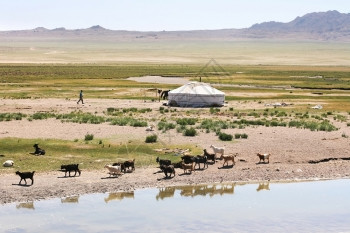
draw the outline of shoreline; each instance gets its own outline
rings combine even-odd
[[[313,165],[296,166],[292,165],[280,167],[275,164],[263,164],[254,168],[248,169],[237,162],[235,166],[221,169],[223,161],[218,161],[215,165],[209,165],[209,169],[197,170],[190,175],[184,174],[182,169],[176,169],[176,174],[174,178],[166,179],[163,173],[156,167],[136,167],[135,171],[131,173],[127,173],[117,178],[110,178],[106,170],[96,170],[86,171],[82,170],[81,176],[71,177],[65,178],[63,172],[56,171],[34,174],[34,185],[18,185],[20,178],[14,174],[6,174],[0,175],[1,197],[1,205],[22,202],[28,202],[75,196],[98,193],[106,193],[125,192],[148,188],[159,188],[179,186],[226,183],[276,183],[309,182],[327,180],[350,179],[349,165],[337,174],[332,173],[332,166],[328,169],[322,169],[322,167]],[[30,184],[30,179],[27,184]]]

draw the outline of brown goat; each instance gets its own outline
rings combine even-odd
[[[260,160],[259,161],[260,164],[262,160],[264,163],[267,163],[265,161],[266,159],[268,164],[269,162],[270,153],[260,154],[262,153],[257,153],[257,157],[258,156]]]
[[[186,163],[182,162],[182,167],[184,171],[184,173],[187,173],[188,170],[191,174],[193,170],[194,172],[194,163],[188,164],[184,164]]]
[[[235,165],[235,161],[234,158],[238,155],[236,154],[232,154],[228,155],[222,155],[221,158],[222,159],[224,160],[223,167],[225,166],[225,162],[228,167],[228,162],[231,161],[232,161],[232,166]]]

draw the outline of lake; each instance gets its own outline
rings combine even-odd
[[[137,190],[133,192],[123,192],[86,195],[23,203],[13,203],[0,206],[0,232],[128,232],[350,232],[350,179],[290,183],[263,183],[253,184],[231,183],[189,186],[180,186]]]

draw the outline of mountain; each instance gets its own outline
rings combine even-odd
[[[338,11],[330,11],[326,12],[310,13],[301,17],[297,17],[292,21],[287,23],[275,22],[266,22],[254,25],[249,28],[241,29],[205,30],[181,31],[169,31],[147,32],[116,30],[110,30],[98,25],[85,29],[68,30],[64,28],[48,29],[40,27],[30,30],[0,31],[0,40],[9,40],[15,38],[33,38],[63,40],[67,39],[74,40],[86,39],[113,40],[111,41],[122,40],[217,40],[233,40],[237,39],[244,40],[268,39],[285,40],[310,40],[333,41],[350,41],[350,14],[339,13]]]
[[[304,37],[308,39],[330,40],[334,39],[337,40],[342,39],[349,40],[350,36],[350,14],[344,14],[337,11],[327,11],[329,12],[310,13],[305,15],[301,17],[298,17],[292,21],[287,23],[273,22],[265,22],[260,24],[256,24],[251,27],[247,30],[250,33],[258,35],[261,38],[265,37],[266,38],[271,37],[271,35],[282,37]]]

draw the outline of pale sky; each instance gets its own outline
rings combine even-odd
[[[87,28],[95,25],[99,25],[108,29],[119,30],[158,31],[164,30],[169,31],[182,30],[246,28],[258,23],[270,21],[285,22],[291,21],[298,16],[302,16],[308,13],[336,10],[342,13],[350,13],[350,0],[344,0],[222,0],[54,0],[0,0],[0,31],[11,30],[32,29],[38,27],[44,27],[50,29],[61,27],[69,29],[78,29]]]

